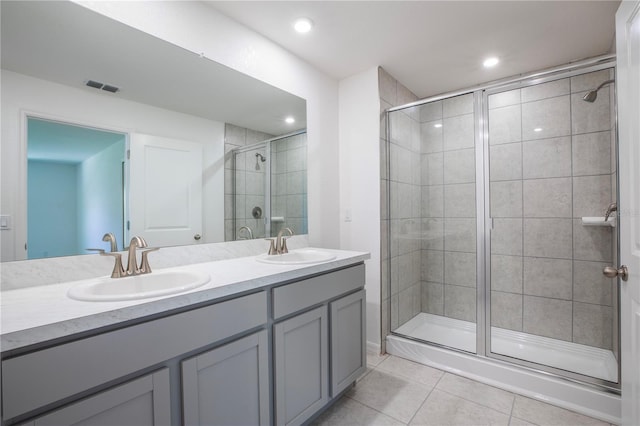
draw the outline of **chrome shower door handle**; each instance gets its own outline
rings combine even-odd
[[[604,275],[609,278],[614,278],[619,276],[623,281],[627,281],[628,279],[628,267],[624,265],[623,265],[619,267],[621,268],[616,269],[615,267],[609,266],[604,267],[603,272]]]

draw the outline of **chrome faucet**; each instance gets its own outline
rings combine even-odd
[[[604,221],[607,222],[612,213],[617,211],[617,204],[616,202],[612,202],[608,207],[605,212],[605,213]]]
[[[238,240],[243,239],[253,239],[253,234],[251,228],[247,226],[242,226],[238,231]],[[248,238],[241,238],[241,235],[243,230],[246,231],[247,237]]]
[[[117,241],[115,235],[112,233],[107,233],[102,237],[102,241],[106,242],[110,242],[110,252],[114,252],[118,251],[117,246]]]
[[[141,268],[138,267],[136,257],[136,247],[143,248],[149,247],[143,237],[135,236],[131,239],[128,251],[128,255],[127,268],[125,272],[126,276],[137,275],[141,273]]]
[[[284,254],[288,253],[288,249],[286,245],[286,237],[282,236],[284,232],[288,232],[289,236],[293,236],[294,232],[288,227],[279,231],[275,240],[272,238],[268,238],[265,240],[270,241],[270,247],[268,251],[268,255]]]

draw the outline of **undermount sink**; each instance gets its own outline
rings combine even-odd
[[[165,270],[152,273],[121,278],[102,277],[85,281],[69,289],[67,295],[72,299],[84,301],[119,301],[141,299],[161,296],[179,293],[202,286],[210,281],[210,276],[199,272],[176,270]]]
[[[258,262],[273,264],[286,265],[309,264],[321,263],[335,259],[336,255],[327,251],[315,249],[299,249],[290,251],[289,253],[277,255],[268,255],[266,254],[255,257]]]

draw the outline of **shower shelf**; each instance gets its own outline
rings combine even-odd
[[[582,217],[582,224],[585,226],[597,226],[612,227],[616,227],[616,217],[612,216],[607,220],[603,217]]]

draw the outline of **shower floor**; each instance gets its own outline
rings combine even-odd
[[[612,351],[574,343],[515,331],[492,327],[491,352],[569,371],[617,383],[618,365]],[[476,353],[476,325],[473,323],[426,313],[420,313],[393,332],[405,336],[473,353]]]

